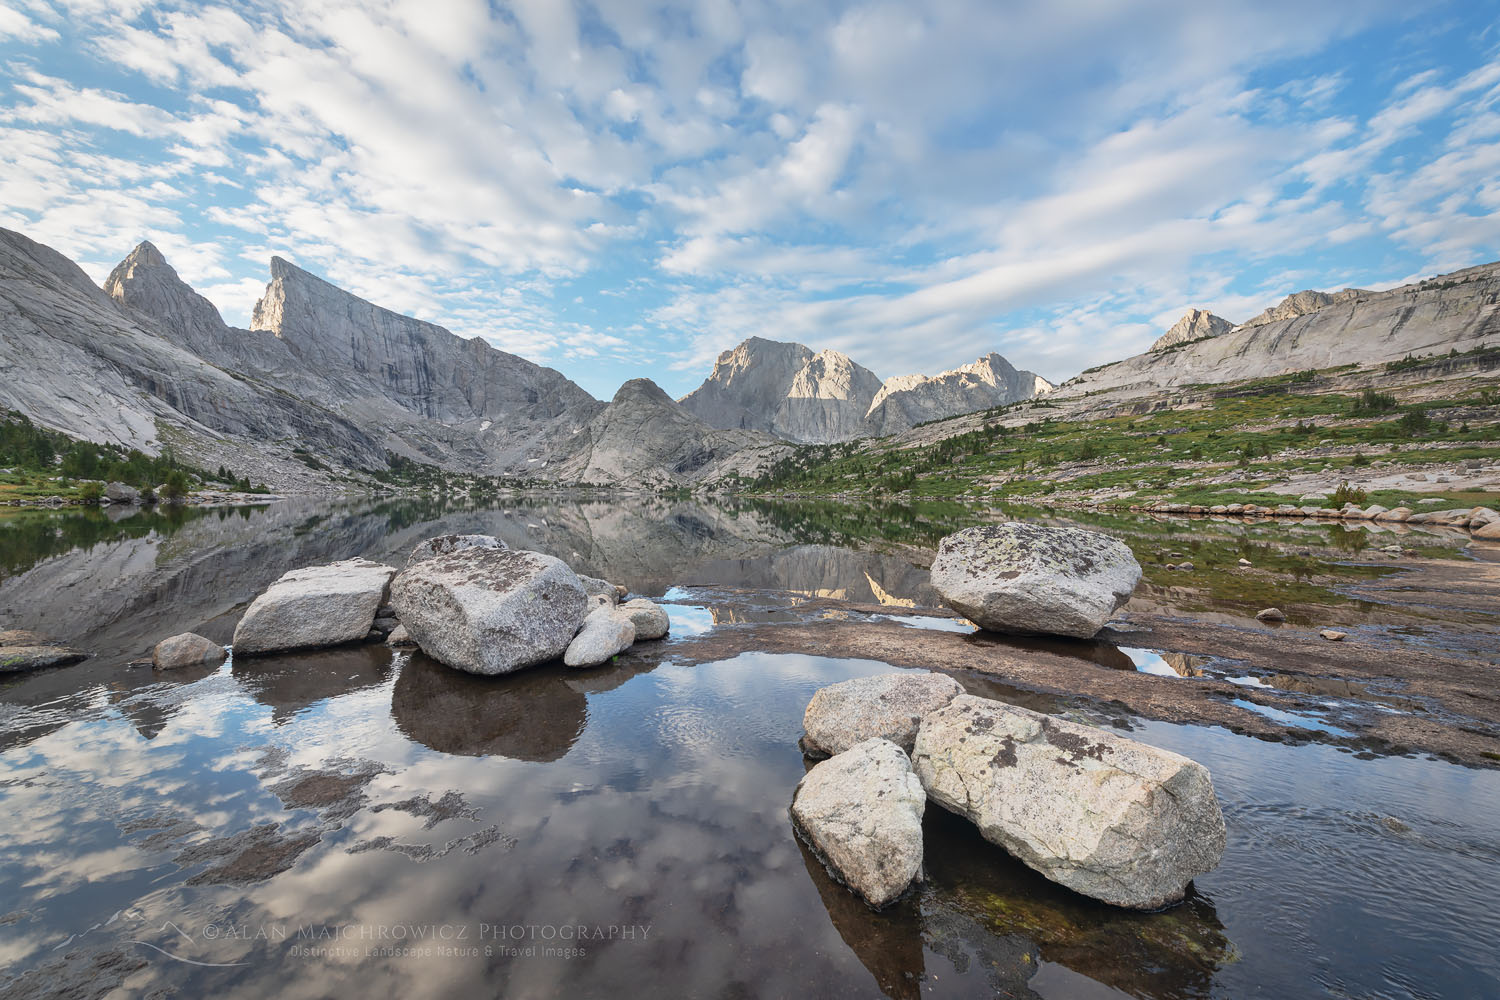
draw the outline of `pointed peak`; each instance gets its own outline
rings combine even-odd
[[[142,240],[130,253],[125,259],[128,262],[142,264],[150,266],[158,266],[166,264],[166,258],[154,244],[148,240]]]

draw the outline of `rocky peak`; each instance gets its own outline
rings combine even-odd
[[[1245,323],[1243,327],[1256,326],[1309,314],[1331,305],[1360,300],[1375,294],[1365,289],[1346,288],[1341,291],[1332,293],[1313,290],[1304,290],[1289,295],[1278,304],[1269,308]]]
[[[888,378],[873,398],[866,415],[867,433],[882,435],[900,433],[915,424],[1004,405],[1051,391],[1052,384],[1035,373],[1016,369],[999,353],[991,352],[974,361],[935,376],[911,375]]]
[[[1233,323],[1207,311],[1194,308],[1189,311],[1151,345],[1150,350],[1155,351],[1179,344],[1221,335],[1235,328]]]
[[[612,400],[612,404],[641,403],[651,405],[665,404],[675,409],[677,405],[664,390],[649,378],[637,378],[628,381],[621,385]]]
[[[118,303],[155,319],[172,341],[211,359],[228,330],[217,308],[183,281],[156,246],[144,240],[112,270],[104,285],[104,291]]]

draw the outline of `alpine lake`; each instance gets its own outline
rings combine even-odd
[[[0,628],[34,629],[92,654],[76,665],[0,677],[0,995],[18,997],[1141,997],[1500,997],[1500,549],[1455,532],[1391,525],[1169,518],[964,505],[885,506],[559,494],[505,499],[494,509],[406,499],[334,504],[290,500],[263,507],[0,512]],[[894,906],[874,912],[832,879],[794,833],[787,807],[807,764],[798,747],[804,707],[818,687],[852,677],[919,668],[946,671],[972,693],[1115,729],[1208,766],[1229,828],[1222,866],[1197,880],[1184,903],[1155,914],[1117,910],[1055,886],[983,839],[969,823],[928,805],[924,879]],[[161,637],[192,630],[226,645],[246,604],[288,569],[361,556],[400,566],[418,540],[448,532],[493,534],[664,604],[673,630],[591,671],[544,667],[498,678],[473,677],[380,643],[228,662],[214,671],[158,673],[138,662]],[[1133,599],[1095,641],[1011,638],[980,633],[942,608],[925,571],[939,537],[967,525],[1003,519],[1079,525],[1125,540],[1146,571]],[[1254,613],[1274,604],[1289,621],[1261,624]]]

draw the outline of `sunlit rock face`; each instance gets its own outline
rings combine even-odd
[[[1179,320],[1151,345],[1150,351],[1156,351],[1180,344],[1217,336],[1230,331],[1235,325],[1230,321],[1206,311],[1192,308]]]
[[[1019,371],[994,352],[959,368],[932,376],[919,375],[899,376],[882,381],[874,373],[836,350],[814,351],[802,345],[751,338],[718,357],[713,372],[700,387],[680,400],[684,407],[713,427],[762,430],[787,440],[806,443],[824,443],[897,433],[918,423],[1014,402],[1051,390],[1050,383],[1031,372]]]

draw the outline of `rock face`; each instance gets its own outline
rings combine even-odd
[[[1149,350],[1154,352],[1180,344],[1220,335],[1228,332],[1234,328],[1234,324],[1223,318],[1203,310],[1191,309],[1179,320],[1151,345]]]
[[[1036,373],[1016,369],[999,353],[990,353],[974,362],[932,377],[919,375],[899,376],[887,379],[873,399],[866,417],[867,434],[878,436],[900,433],[920,423],[1001,406],[1048,393],[1054,386]]]
[[[436,556],[407,567],[392,581],[390,602],[412,639],[430,656],[451,667],[471,673],[489,675],[508,673],[559,658],[569,646],[583,621],[588,599],[575,573],[562,561],[540,553],[512,549],[471,548]]]
[[[965,366],[931,377],[919,375],[897,377],[884,381],[840,352],[829,350],[815,353],[803,345],[751,338],[719,356],[712,373],[699,388],[681,399],[682,406],[713,427],[761,430],[786,440],[807,443],[824,443],[897,433],[919,422],[1002,405],[1050,390],[1050,384],[1033,373],[1017,371],[1001,356],[993,353]]]
[[[565,650],[563,660],[566,666],[578,668],[598,666],[629,647],[636,640],[636,631],[633,623],[629,617],[618,614],[612,606],[600,606],[591,611],[584,620],[582,628]]]
[[[198,667],[217,667],[225,661],[227,655],[224,648],[204,637],[193,633],[183,633],[163,640],[154,647],[152,661],[155,669],[164,670]]]
[[[367,638],[396,569],[363,559],[354,559],[295,570],[285,574],[251,604],[235,629],[233,646],[236,656],[335,645]]]
[[[923,852],[922,819],[927,798],[905,752],[892,742],[876,738],[867,740],[813,767],[797,786],[791,810],[795,826],[834,875],[877,909],[894,901],[919,877]]]
[[[931,571],[932,584],[947,604],[985,630],[1091,638],[1129,598],[1141,576],[1141,568],[1125,544],[1098,532],[1014,522],[969,528],[941,539]]]
[[[609,404],[570,440],[564,452],[551,471],[564,478],[590,483],[626,484],[640,486],[675,486],[714,477],[732,469],[749,452],[774,448],[774,439],[752,431],[713,429],[674,401],[649,379],[635,379],[624,384]]]
[[[432,557],[473,548],[498,549],[508,548],[505,542],[492,536],[475,534],[448,534],[426,539],[416,545],[409,555],[405,566],[409,567]]]
[[[811,755],[837,755],[866,740],[877,737],[895,743],[907,753],[911,753],[921,720],[926,715],[946,705],[963,692],[963,688],[948,675],[920,672],[916,673],[896,673],[853,679],[821,688],[814,694],[805,711],[803,749]]]
[[[635,639],[639,641],[659,639],[667,635],[670,629],[670,619],[665,609],[647,599],[637,598],[619,605],[618,613],[630,619],[635,628]]]
[[[1217,867],[1226,843],[1225,826],[1208,770],[1190,759],[1101,730],[965,694],[924,719],[913,752],[914,768],[933,801],[975,823],[982,835],[1046,877],[1083,894],[1123,907],[1155,909],[1180,900],[1192,879]]]

